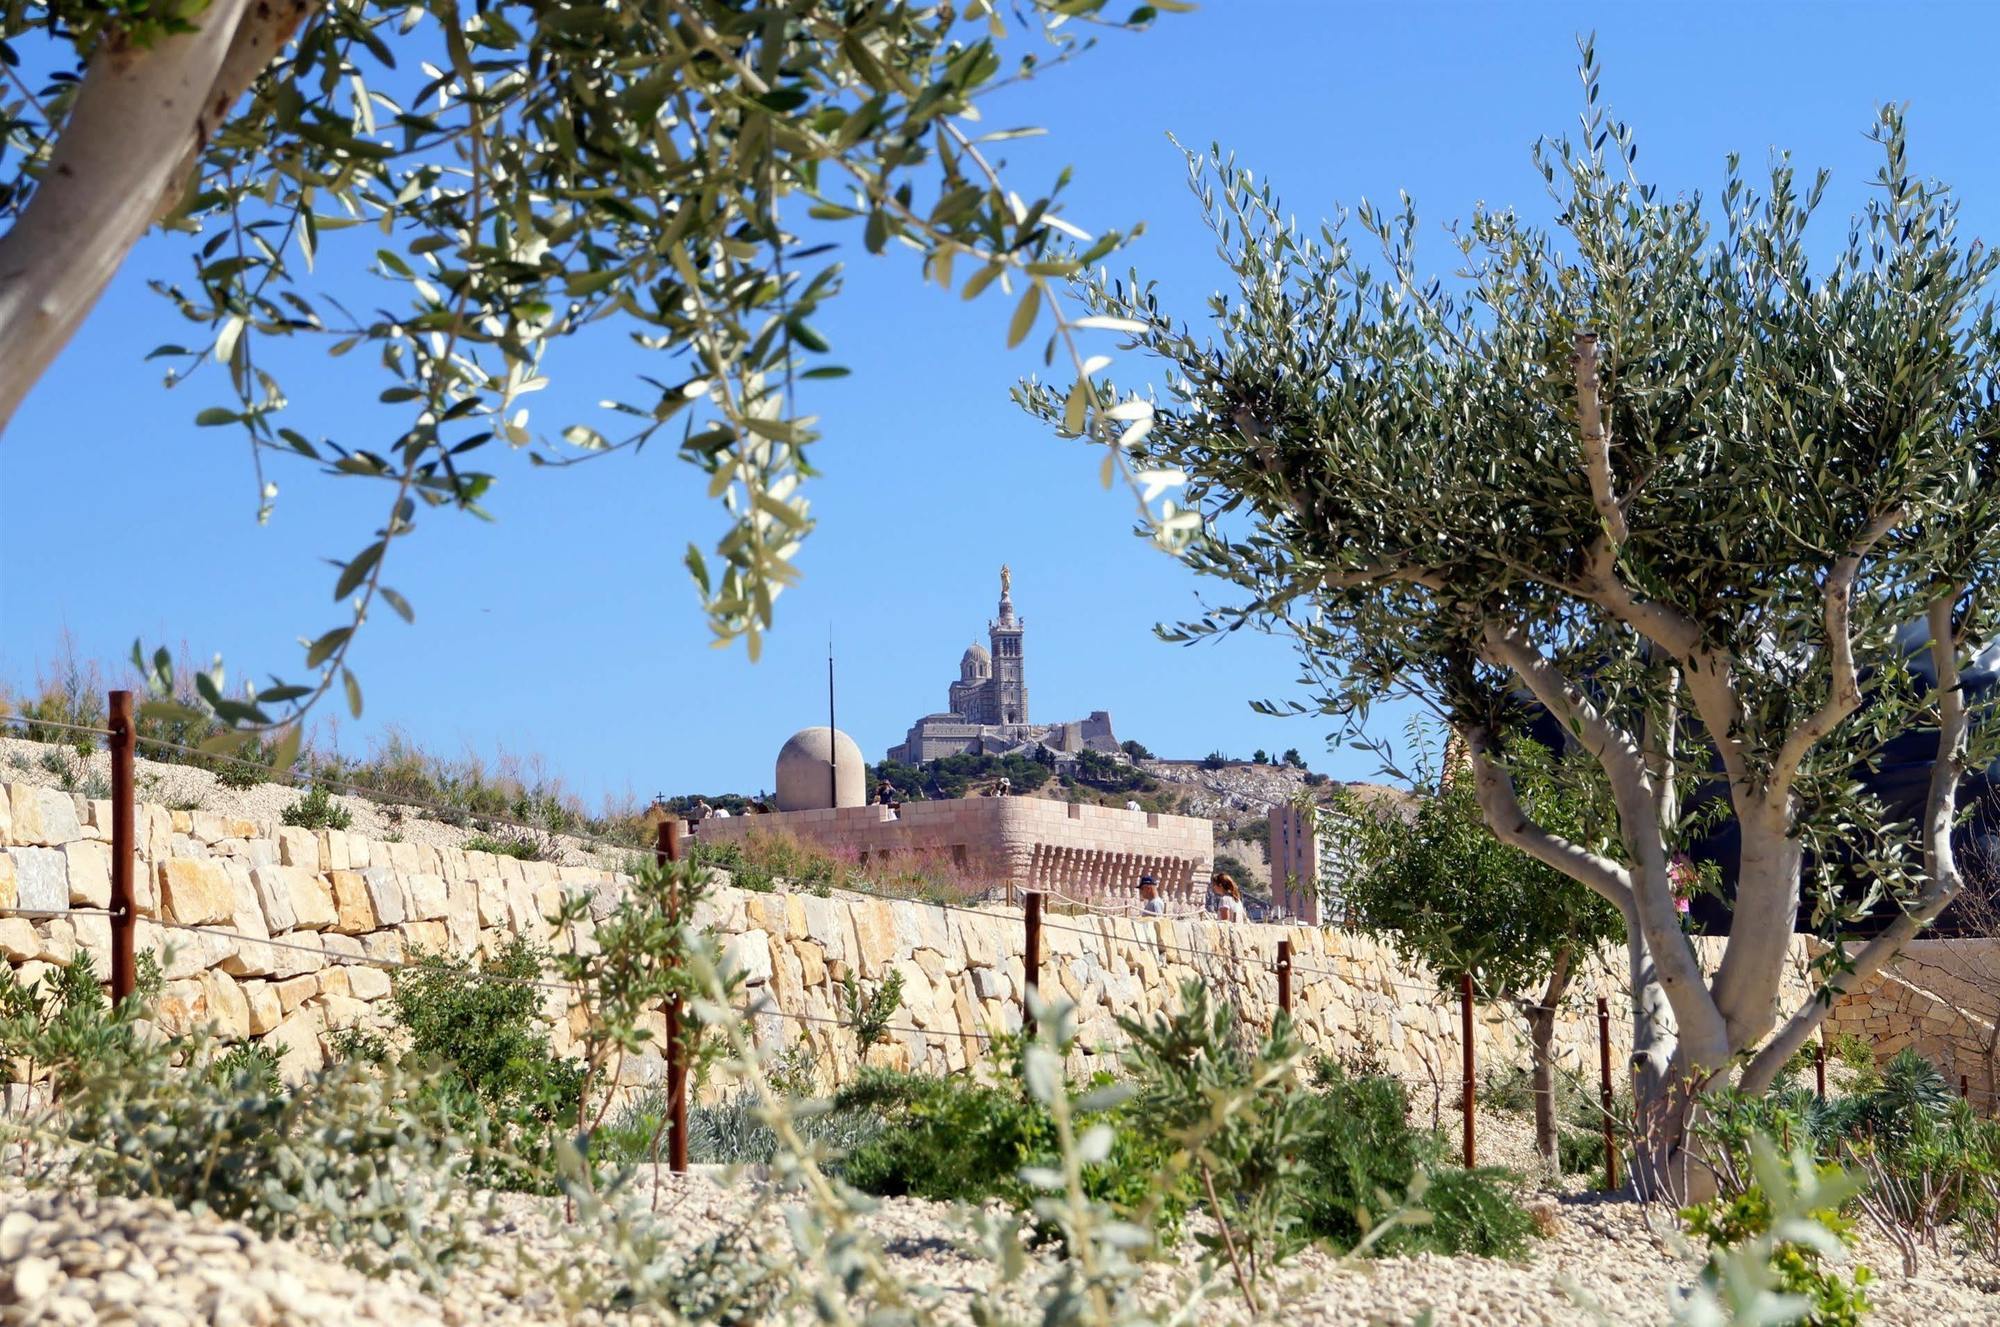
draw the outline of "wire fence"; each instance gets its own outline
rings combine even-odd
[[[1382,969],[1342,972],[1293,960],[1289,935],[1267,952],[1257,931],[1235,925],[1172,932],[1201,913],[1183,908],[1171,917],[1069,896],[1059,891],[1026,890],[1019,910],[901,894],[848,880],[845,892],[991,920],[1018,915],[1023,925],[1022,947],[1005,955],[1007,963],[1019,959],[1024,977],[1018,997],[1021,1027],[1032,1028],[1051,957],[1043,948],[1044,931],[1074,935],[1092,941],[1103,978],[1139,975],[1116,972],[1119,947],[1186,958],[1201,980],[1249,1015],[1248,986],[1275,979],[1274,1009],[1293,1014],[1292,977],[1319,977],[1392,997],[1400,1007],[1426,1006],[1440,1013],[1452,995],[1437,984],[1403,980]],[[241,954],[262,946],[275,953],[309,953],[318,964],[402,972],[427,967],[434,954],[410,958],[336,948],[307,930],[284,939],[215,924],[184,922],[140,910],[131,889],[130,870],[137,857],[133,819],[133,759],[140,745],[254,769],[273,781],[318,785],[332,791],[459,816],[467,809],[312,773],[295,777],[259,762],[136,733],[129,693],[113,693],[109,728],[0,715],[22,724],[106,739],[113,760],[113,901],[111,907],[0,908],[0,915],[45,922],[104,915],[113,927],[112,985],[115,995],[132,991],[133,942],[139,919],[164,931],[225,939]],[[1385,1076],[1432,1090],[1434,1110],[1456,1076],[1464,1115],[1466,1163],[1474,1161],[1473,1110],[1477,1092],[1472,984],[1468,980],[1461,992],[1461,1064],[1456,1075],[1447,1063],[1444,1027],[1423,1031],[1424,1051],[1415,1055],[1422,1073],[1383,1070]],[[928,1027],[922,1010],[915,1021],[874,1024],[884,1033],[978,1044],[991,1043],[1002,1031],[961,1026]],[[865,1019],[778,1008],[774,987],[741,1013],[800,1025],[856,1029]],[[470,979],[545,990],[587,1003],[593,992],[576,983],[515,976],[469,965],[459,970]],[[681,1113],[685,1111],[685,1066],[678,1027],[679,1002],[666,1004],[668,1075]],[[632,868],[644,862],[647,849],[632,842],[564,832],[563,837],[613,850]],[[661,824],[653,858],[678,858],[681,847],[677,821]],[[481,822],[540,833],[553,831],[525,820],[475,813]],[[1081,914],[1044,915],[1050,899]],[[976,984],[970,966],[954,979]],[[1098,996],[1107,998],[1108,982],[1099,980]]]

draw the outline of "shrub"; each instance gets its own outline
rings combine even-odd
[[[1056,1127],[1047,1107],[1026,1093],[1017,1070],[991,1085],[960,1077],[928,1077],[878,1071],[866,1071],[857,1083],[834,1097],[833,1112],[871,1110],[881,1116],[881,1132],[856,1147],[841,1170],[846,1181],[861,1191],[882,1196],[908,1196],[947,1202],[976,1202],[997,1198],[1024,1212],[1032,1212],[1037,1190],[1022,1177],[1025,1169],[1050,1166],[1058,1160]],[[1150,1208],[1165,1227],[1175,1225],[1190,1196],[1184,1187],[1161,1193],[1155,1186],[1173,1148],[1151,1124],[1125,1104],[1078,1114],[1079,1131],[1101,1124],[1112,1129],[1108,1152],[1083,1168],[1085,1194],[1127,1217]],[[1018,1046],[1001,1054],[1018,1056]]]
[[[549,856],[549,845],[532,834],[524,833],[496,836],[482,833],[471,836],[462,845],[465,851],[479,851],[526,861],[546,860]]]
[[[1232,759],[1217,749],[1208,754],[1200,763],[1202,769],[1211,771],[1223,769],[1231,763]]]
[[[1823,1265],[1823,1247],[1833,1241],[1852,1243],[1851,1224],[1838,1210],[1838,1199],[1803,1213],[1826,1238],[1811,1243],[1786,1234],[1800,1228],[1800,1222],[1788,1220],[1780,1231],[1772,1197],[1761,1179],[1751,1181],[1740,1193],[1682,1211],[1692,1233],[1708,1242],[1712,1254],[1703,1278],[1712,1286],[1726,1277],[1726,1257],[1731,1251],[1748,1248],[1764,1260],[1778,1292],[1804,1297],[1809,1306],[1802,1320],[1810,1327],[1859,1327],[1870,1304],[1863,1288],[1873,1279],[1869,1267],[1856,1266],[1851,1282]],[[1853,1189],[1831,1189],[1840,1176],[1837,1168],[1823,1167],[1806,1182],[1828,1186],[1834,1194],[1851,1193]],[[1801,1152],[1797,1164],[1805,1168],[1811,1164]],[[1767,1175],[1768,1164],[1758,1164],[1756,1170]],[[1759,1150],[1769,1149],[1759,1138]]]
[[[1138,741],[1129,739],[1121,744],[1121,748],[1127,756],[1134,760],[1148,760],[1153,758],[1153,753]]]
[[[351,823],[351,812],[335,800],[326,784],[316,784],[310,791],[281,813],[282,822],[287,825],[315,829],[346,830]]]
[[[552,1170],[556,1143],[577,1125],[583,1074],[579,1062],[554,1055],[541,1013],[542,991],[528,983],[542,974],[546,952],[517,935],[480,969],[463,957],[418,952],[395,976],[390,1003],[416,1063],[443,1065],[439,1081],[451,1088],[452,1107],[476,1110],[499,1147],[527,1164],[527,1183]],[[345,1049],[367,1059],[376,1049],[358,1041]],[[522,1175],[498,1175],[502,1182],[522,1182]]]

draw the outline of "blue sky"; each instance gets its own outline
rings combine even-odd
[[[1027,634],[1033,716],[1053,720],[1109,708],[1120,733],[1170,755],[1298,746],[1317,767],[1347,778],[1372,774],[1372,756],[1324,749],[1325,724],[1253,715],[1249,698],[1295,694],[1289,647],[1246,635],[1188,649],[1158,643],[1150,626],[1194,610],[1195,579],[1130,534],[1129,497],[1097,487],[1095,454],[1042,433],[1006,397],[1037,356],[1004,348],[1005,300],[967,305],[920,282],[902,257],[870,258],[854,243],[845,297],[820,322],[854,376],[811,388],[825,434],[813,498],[819,522],[762,663],[713,647],[679,559],[688,538],[711,542],[718,528],[695,473],[664,448],[553,473],[505,463],[490,501],[497,523],[435,513],[397,551],[393,581],[417,607],[414,627],[380,614],[354,656],[369,698],[365,721],[336,730],[347,749],[394,724],[436,751],[532,756],[584,795],[765,788],[782,738],[823,718],[828,627],[840,657],[840,723],[877,759],[917,715],[941,708],[961,650],[984,631],[1005,561]],[[1909,101],[1913,164],[1959,189],[1970,233],[2000,233],[2000,157],[1993,152],[1995,10],[1976,4],[1350,5],[1321,0],[1212,0],[993,102],[990,122],[1045,124],[1049,137],[1007,145],[1025,191],[1074,164],[1067,216],[1090,228],[1148,222],[1129,256],[1191,318],[1226,275],[1201,227],[1169,131],[1192,147],[1218,141],[1277,184],[1291,210],[1311,219],[1355,198],[1413,194],[1433,236],[1480,200],[1545,210],[1527,152],[1536,135],[1570,129],[1579,108],[1574,35],[1595,26],[1610,107],[1638,129],[1641,173],[1670,191],[1716,188],[1728,150],[1756,167],[1774,147],[1835,173],[1823,216],[1836,222],[1861,201],[1877,163],[1865,134],[1881,101]],[[29,682],[68,631],[81,655],[120,660],[135,636],[224,654],[234,671],[298,673],[297,639],[337,622],[325,557],[351,554],[380,520],[374,488],[280,466],[277,514],[260,529],[246,446],[230,430],[194,428],[195,411],[222,398],[219,380],[165,392],[146,350],[190,333],[144,280],[185,271],[185,239],[149,238],[0,441],[0,679]],[[380,443],[367,407],[382,385],[363,362],[306,360],[286,377],[302,431]],[[556,386],[534,405],[544,426],[584,416],[650,365],[616,333],[555,357]]]

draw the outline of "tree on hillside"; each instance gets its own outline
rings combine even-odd
[[[1901,110],[1879,113],[1880,174],[1829,263],[1810,263],[1804,233],[1826,186],[1776,159],[1761,197],[1732,160],[1718,204],[1639,182],[1632,135],[1599,108],[1594,55],[1585,47],[1583,136],[1541,143],[1534,158],[1555,200],[1556,230],[1484,207],[1453,232],[1464,276],[1445,283],[1418,276],[1413,205],[1389,214],[1364,201],[1352,215],[1382,261],[1363,259],[1344,218],[1313,229],[1289,219],[1270,190],[1219,152],[1189,158],[1192,184],[1235,269],[1236,293],[1212,300],[1213,342],[1172,321],[1143,281],[1086,283],[1097,311],[1147,324],[1137,342],[1166,362],[1165,395],[1134,448],[1145,468],[1183,470],[1205,527],[1190,559],[1244,596],[1169,634],[1191,637],[1253,623],[1297,637],[1320,712],[1358,723],[1379,697],[1414,696],[1440,710],[1467,739],[1482,807],[1495,834],[1610,900],[1626,921],[1634,998],[1635,1089],[1649,1133],[1649,1182],[1676,1184],[1677,1141],[1702,1094],[1730,1081],[1762,1091],[1843,991],[1878,970],[1960,887],[1951,840],[1959,773],[1994,756],[1992,725],[1973,725],[1957,679],[1971,648],[1996,636],[1995,541],[2000,538],[2000,332],[1989,291],[1996,254],[1960,235],[1951,195],[1910,171]],[[1538,822],[1519,796],[1505,732],[1530,700],[1554,717],[1600,768],[1619,816],[1620,856],[1593,850]],[[1733,814],[1743,847],[1720,967],[1707,973],[1677,924],[1670,853],[1684,822],[1676,777],[1691,774]],[[1921,822],[1893,824],[1862,781],[1882,737],[1917,728],[1936,733],[1935,765]],[[1782,1010],[1780,986],[1801,901],[1834,945],[1818,966],[1819,998]],[[1858,947],[1839,938],[1868,905],[1894,918]],[[1023,398],[1060,426],[1060,396],[1030,383]]]
[[[1529,1029],[1536,1148],[1552,1165],[1559,1161],[1551,1048],[1557,1014],[1580,961],[1623,934],[1618,910],[1571,878],[1498,839],[1486,824],[1472,780],[1424,755],[1415,774],[1427,796],[1411,817],[1391,803],[1365,803],[1349,790],[1337,790],[1319,814],[1346,867],[1338,882],[1340,898],[1357,927],[1387,940],[1433,969],[1442,990],[1455,993],[1463,976],[1471,975],[1482,998],[1515,1005]],[[1558,770],[1558,761],[1529,738],[1512,746],[1517,793],[1535,822],[1575,843],[1599,846],[1616,836],[1615,820],[1591,780]]]
[[[1024,197],[1003,176],[995,142],[1035,131],[977,124],[980,97],[1084,51],[1108,0],[970,0],[963,5],[695,0],[617,6],[561,0],[187,0],[183,3],[13,4],[0,19],[0,122],[0,430],[87,315],[139,239],[156,226],[185,238],[186,278],[156,284],[193,333],[155,351],[175,384],[213,360],[223,372],[194,421],[243,432],[254,468],[260,519],[271,514],[279,456],[383,486],[382,525],[338,567],[334,597],[349,609],[306,648],[307,681],[221,702],[231,722],[269,725],[273,706],[304,707],[335,686],[361,707],[348,656],[358,627],[378,605],[412,616],[383,571],[422,511],[447,505],[482,515],[491,479],[479,449],[499,444],[560,467],[661,441],[704,473],[728,527],[707,553],[690,541],[685,558],[719,639],[743,639],[753,657],[812,521],[804,493],[819,432],[799,396],[809,380],[843,374],[812,318],[843,279],[829,242],[849,222],[869,253],[913,249],[927,281],[1012,294],[1009,345],[1045,329],[1049,363],[1060,350],[1082,373],[1081,322],[1062,316],[1053,282],[1118,247],[1118,232],[1092,237],[1059,217],[1059,187]],[[657,366],[600,417],[545,430],[526,406],[557,341],[615,329],[658,355]],[[286,341],[374,362],[378,395],[406,421],[388,436],[340,437],[285,412]],[[1111,26],[1138,27],[1185,0],[1153,0]],[[378,281],[363,305],[333,276]],[[1092,417],[1108,441],[1127,425],[1108,411]]]

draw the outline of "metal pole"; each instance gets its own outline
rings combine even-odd
[[[681,1027],[681,999],[677,993],[666,1001],[664,1011],[669,1111],[669,1167],[675,1173],[685,1173],[688,1166],[687,1111],[686,1089],[687,1067]],[[658,825],[655,853],[656,861],[663,864],[679,862],[681,855],[681,821],[677,815],[671,815]],[[678,905],[678,897],[672,897],[670,906]]]
[[[1473,985],[1472,976],[1468,973],[1461,976],[1461,1013],[1463,1052],[1462,1115],[1463,1145],[1463,1165],[1469,1169],[1475,1166],[1475,1063],[1474,1038]]]
[[[1825,1029],[1823,1024],[1819,1030],[1819,1036],[1814,1047],[1814,1060],[1816,1091],[1818,1097],[1823,1101],[1826,1095]]]
[[[1292,963],[1291,944],[1288,939],[1279,939],[1277,947],[1277,958],[1276,965],[1278,1000],[1279,1009],[1289,1015],[1292,1009]]]
[[[1617,1151],[1613,1112],[1614,1101],[1612,1076],[1609,1008],[1607,998],[1599,995],[1596,1002],[1600,1055],[1600,1094],[1601,1120],[1605,1151],[1605,1179],[1607,1191],[1615,1191],[1617,1187]]]
[[[836,744],[834,659],[832,629],[830,624],[829,629],[828,677],[829,735],[829,807],[838,808],[838,752]],[[863,794],[865,801],[866,791],[864,785]]]
[[[111,929],[111,984],[114,1003],[133,995],[136,983],[135,941],[136,917],[133,890],[135,857],[134,756],[136,741],[131,691],[114,689],[109,696],[109,739],[112,803]]]
[[[1043,891],[1031,890],[1024,893],[1025,944],[1024,948],[1023,1029],[1032,1038],[1037,1032],[1037,1022],[1032,1006],[1032,997],[1038,996],[1042,930],[1042,907],[1044,896]]]

